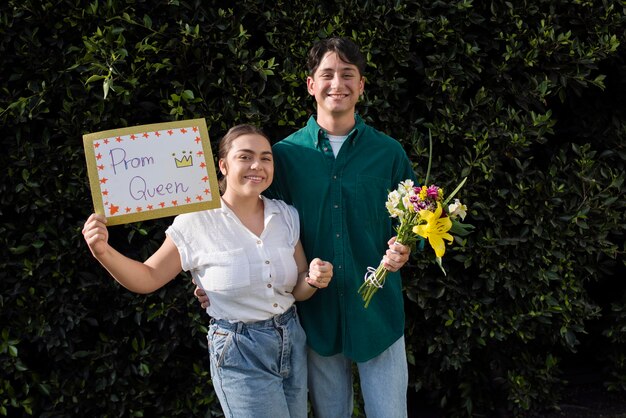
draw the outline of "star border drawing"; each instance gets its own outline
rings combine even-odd
[[[221,204],[215,166],[205,119],[201,118],[134,126],[91,133],[83,135],[83,143],[92,198],[95,212],[106,216],[108,226],[178,215],[184,213],[218,208]]]

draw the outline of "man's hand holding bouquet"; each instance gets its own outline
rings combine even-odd
[[[386,207],[391,217],[399,219],[399,223],[395,228],[396,234],[396,241],[413,249],[417,240],[427,240],[435,254],[435,260],[445,275],[446,273],[442,265],[442,259],[446,250],[444,240],[451,243],[455,236],[464,236],[470,233],[474,227],[469,224],[462,223],[467,213],[467,208],[458,198],[449,203],[466,182],[464,178],[451,194],[445,197],[443,189],[436,185],[415,186],[413,180],[404,180],[392,191],[388,195]],[[367,308],[374,294],[384,285],[388,272],[381,262],[377,268],[369,267],[359,291]],[[432,156],[429,155],[429,163],[425,181],[427,185]]]

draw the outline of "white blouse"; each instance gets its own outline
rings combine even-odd
[[[250,322],[268,319],[287,310],[295,302],[291,292],[297,281],[298,272],[294,256],[295,247],[299,238],[300,225],[297,210],[281,201],[264,198],[264,229],[261,236],[257,236],[244,226],[231,209],[223,201],[221,208],[179,215],[165,232],[174,242],[180,254],[182,267],[185,271],[190,271],[197,285],[208,293],[210,304],[206,311],[212,317],[235,322]]]

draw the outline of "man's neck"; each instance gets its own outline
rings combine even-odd
[[[346,135],[354,128],[356,121],[355,122],[354,112],[341,115],[329,114],[318,114],[316,120],[319,126],[325,130],[329,134],[339,136]]]

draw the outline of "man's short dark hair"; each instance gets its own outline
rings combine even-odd
[[[329,52],[335,52],[342,61],[354,65],[358,68],[360,75],[363,76],[365,69],[365,59],[357,45],[351,39],[336,37],[318,40],[312,47],[309,52],[307,60],[307,67],[310,75],[312,76],[319,66],[324,56]]]

